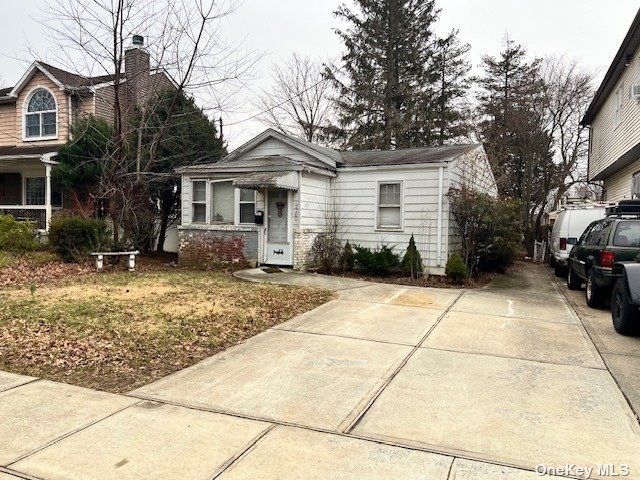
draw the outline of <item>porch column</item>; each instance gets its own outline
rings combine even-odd
[[[48,232],[52,215],[51,189],[51,164],[45,164],[45,213],[46,223],[45,228]]]

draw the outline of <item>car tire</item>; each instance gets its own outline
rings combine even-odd
[[[631,305],[631,300],[626,279],[622,277],[616,281],[613,289],[611,303],[611,312],[614,329],[620,334],[625,335],[632,335],[636,333],[640,330],[640,313],[637,306]]]
[[[575,273],[571,267],[570,266],[568,271],[567,278],[567,286],[569,290],[579,290],[582,286],[582,279]]]
[[[556,277],[562,278],[566,277],[567,273],[567,269],[566,266],[561,265],[556,262],[554,269],[554,273]]]
[[[605,289],[597,285],[594,280],[592,272],[590,271],[587,276],[587,279],[585,291],[586,302],[589,307],[593,308],[597,308],[601,306],[604,302],[604,297]]]

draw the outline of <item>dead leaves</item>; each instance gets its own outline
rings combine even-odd
[[[117,273],[72,277],[56,281],[49,280],[32,294],[27,287],[13,288],[10,294],[0,296],[0,369],[116,392],[125,392],[193,364],[202,359],[329,300],[330,292],[315,289],[240,282],[224,273],[173,270],[169,271],[149,271],[139,274]],[[56,273],[31,273],[31,279]],[[29,274],[18,268],[13,275]]]

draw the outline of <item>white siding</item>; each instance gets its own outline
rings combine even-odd
[[[299,226],[305,228],[323,228],[326,224],[326,214],[327,208],[330,208],[331,184],[330,177],[317,174],[304,172],[301,176],[300,183],[299,199],[300,203],[300,217]]]
[[[181,192],[181,225],[190,225],[192,222],[192,210],[191,206],[192,198],[192,179],[183,175],[182,179]]]
[[[477,191],[486,193],[495,197],[499,194],[493,173],[485,151],[483,147],[479,147],[466,154],[462,155],[452,162],[449,172],[448,186],[454,188],[465,185],[470,188]],[[447,208],[448,218],[447,225],[448,233],[447,240],[448,238],[447,252],[444,258],[446,259],[450,254],[460,250],[461,247],[457,224],[449,211],[449,205]]]
[[[476,191],[484,192],[492,196],[496,197],[498,193],[497,187],[493,173],[485,151],[482,146],[478,146],[477,148],[467,153],[462,155],[453,161],[451,165],[451,185],[452,187],[465,185]]]
[[[245,159],[258,158],[275,155],[285,156],[295,161],[305,162],[311,165],[316,165],[320,167],[327,167],[321,161],[290,145],[275,138],[270,138],[259,145],[238,157],[238,159]]]
[[[371,248],[376,248],[384,244],[394,247],[396,253],[403,255],[413,234],[418,248],[425,264],[432,273],[441,273],[437,267],[444,268],[444,261],[437,265],[437,232],[439,171],[437,167],[413,168],[399,168],[373,170],[366,168],[349,171],[341,171],[333,182],[343,226],[342,237],[352,243]],[[385,231],[376,229],[377,187],[379,181],[403,181],[403,231]],[[448,217],[448,202],[443,195],[443,222],[442,239],[443,251],[442,258],[446,259],[446,241]],[[443,184],[443,193],[447,192],[446,174]]]
[[[611,176],[605,179],[604,184],[604,189],[606,192],[606,201],[618,201],[622,199],[631,199],[631,187],[633,174],[640,171],[640,160],[638,160]]]
[[[602,171],[634,146],[640,142],[640,102],[631,97],[631,87],[640,82],[640,55],[636,53],[631,63],[624,72],[593,121],[591,128],[592,143],[590,151],[589,168],[589,177],[592,178]],[[622,110],[620,116],[620,125],[616,120],[616,93],[620,87]]]

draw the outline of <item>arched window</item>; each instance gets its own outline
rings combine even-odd
[[[57,134],[57,109],[55,100],[53,96],[48,90],[42,88],[36,90],[29,99],[25,116],[26,134],[26,138],[40,138],[55,137]]]

